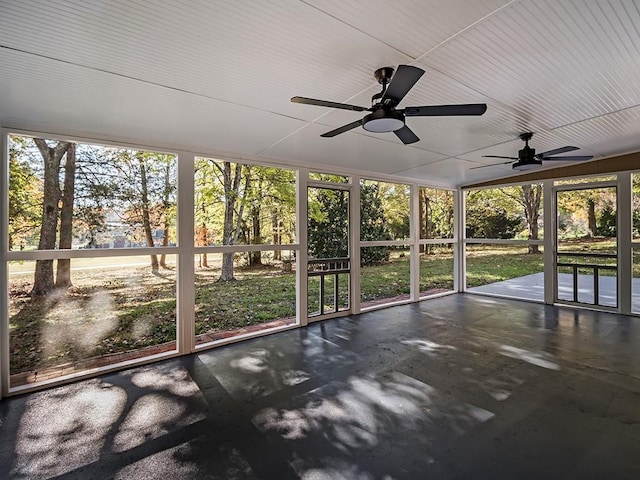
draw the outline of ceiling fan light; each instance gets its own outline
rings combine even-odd
[[[403,128],[405,124],[404,120],[404,116],[402,113],[395,111],[386,111],[383,109],[379,109],[364,117],[363,122],[363,128],[368,131],[378,133],[392,132]]]
[[[532,170],[538,168],[542,166],[542,161],[538,160],[531,160],[527,161],[519,161],[515,162],[512,166],[513,170],[520,171],[525,171]]]
[[[390,132],[396,131],[404,126],[404,122],[398,119],[394,118],[381,118],[372,120],[364,124],[363,128],[368,131],[377,133]]]

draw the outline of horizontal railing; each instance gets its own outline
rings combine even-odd
[[[320,277],[319,292],[319,315],[330,313],[337,312],[339,308],[339,274],[350,274],[350,258],[345,257],[339,258],[331,258],[309,259],[307,263],[307,273],[308,277]],[[325,304],[324,299],[326,291],[326,286],[325,284],[327,276],[333,276],[333,308],[332,312],[325,312]]]
[[[573,299],[574,302],[579,302],[578,297],[578,269],[591,269],[593,272],[593,281],[594,305],[600,305],[599,279],[600,271],[603,270],[617,271],[617,254],[611,254],[591,252],[557,252],[557,257],[581,258],[594,259],[611,259],[616,260],[616,265],[610,265],[588,262],[582,262],[556,261],[556,267],[566,267],[572,269]],[[616,299],[617,297],[617,282],[616,284]]]

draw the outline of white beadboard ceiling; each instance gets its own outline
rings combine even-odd
[[[588,154],[600,158],[640,150],[640,0],[271,0],[200,1],[182,0],[1,0],[0,5],[0,124],[6,127],[125,142],[168,149],[287,163],[325,170],[350,171],[415,179],[434,185],[455,186],[512,175],[510,165],[472,168],[497,162],[482,155],[516,155],[522,143],[516,136],[525,131],[535,132],[531,145],[539,152],[567,145],[582,147],[574,154]],[[290,103],[290,97],[296,95],[368,106],[372,95],[380,90],[372,74],[378,67],[410,64],[427,71],[399,106],[486,102],[489,108],[483,117],[410,117],[406,122],[422,140],[405,146],[392,134],[373,134],[359,128],[330,139],[319,134],[363,117],[361,113]]]

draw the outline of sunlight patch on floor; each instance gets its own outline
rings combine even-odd
[[[532,352],[528,350],[506,345],[501,345],[499,348],[499,353],[505,356],[521,360],[533,365],[552,370],[560,370],[559,364],[549,359],[550,355],[542,352]]]
[[[35,395],[28,401],[16,435],[15,460],[10,472],[17,477],[32,478],[47,478],[60,475],[96,461],[100,458],[106,435],[119,417],[125,405],[127,394],[123,389],[94,380],[89,383],[68,387],[63,391],[47,391]]]
[[[120,425],[113,441],[113,450],[119,452],[123,452],[143,444],[150,439],[158,438],[167,433],[171,427],[192,423],[198,418],[183,418],[187,406],[180,403],[177,399],[154,393],[145,395],[136,401]]]
[[[426,339],[410,339],[401,341],[401,343],[405,345],[417,347],[419,351],[429,354],[435,353],[440,350],[457,350],[457,348],[451,345],[444,345],[436,343]]]
[[[372,448],[402,432],[419,432],[428,435],[428,424],[436,423],[458,435],[466,433],[473,427],[494,417],[494,413],[479,407],[459,401],[452,395],[444,393],[425,383],[399,372],[391,371],[380,375],[352,377],[345,382],[337,382],[323,386],[308,393],[302,406],[298,408],[283,408],[271,407],[261,410],[253,419],[253,423],[262,431],[272,431],[285,440],[298,441],[319,436],[330,442],[337,451],[347,454],[355,449]]]
[[[269,352],[265,349],[258,349],[251,352],[251,354],[238,359],[235,359],[230,362],[230,367],[253,373],[258,373],[266,371],[269,368],[268,361]]]

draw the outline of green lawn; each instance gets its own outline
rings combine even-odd
[[[248,269],[236,268],[234,274],[236,280],[229,282],[219,282],[220,269],[196,269],[196,299],[195,304],[196,334],[234,330],[282,318],[295,317],[296,307],[295,273],[285,273],[275,267],[266,267],[258,269]]]
[[[495,245],[468,245],[466,262],[467,272],[467,287],[475,287],[511,279],[543,271],[543,258],[542,253],[528,253],[528,247]]]

